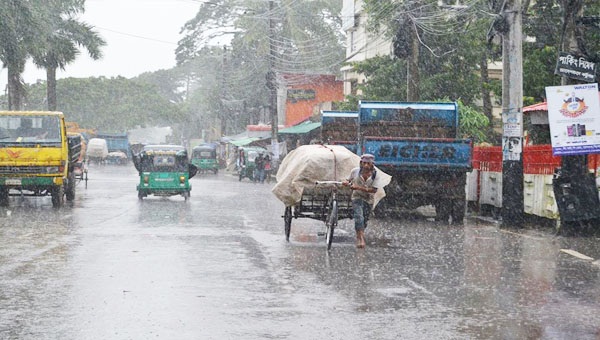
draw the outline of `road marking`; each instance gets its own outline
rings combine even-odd
[[[560,249],[560,251],[568,254],[573,256],[584,260],[593,261],[594,259],[590,257],[580,253],[574,250],[570,249]]]

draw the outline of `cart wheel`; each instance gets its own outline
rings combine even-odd
[[[291,231],[292,213],[292,209],[291,207],[287,207],[286,206],[284,215],[285,231],[286,241],[289,242],[290,233]]]
[[[327,217],[326,224],[327,229],[326,232],[326,238],[327,250],[330,250],[331,248],[333,238],[334,230],[337,225],[338,217],[338,210],[337,201],[333,201],[331,207],[329,214]]]

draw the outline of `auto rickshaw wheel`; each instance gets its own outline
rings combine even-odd
[[[185,191],[183,194],[184,200],[187,201],[188,201],[188,200],[190,197],[191,196],[190,191]]]
[[[139,191],[138,192],[138,198],[140,201],[144,199],[143,198],[146,196],[141,190]]]

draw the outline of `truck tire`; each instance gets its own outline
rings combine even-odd
[[[463,222],[464,220],[465,215],[466,203],[464,199],[454,199],[452,203],[452,209],[451,213],[452,221],[453,224],[459,224]]]
[[[436,215],[435,220],[437,221],[444,222],[448,222],[452,209],[452,200],[447,198],[442,198],[440,202],[435,203],[435,207]]]
[[[67,179],[65,195],[66,195],[66,200],[69,201],[73,201],[75,198],[76,188],[75,190],[76,185],[76,181],[74,172],[70,171]]]
[[[0,191],[0,206],[5,207],[7,207],[9,204],[9,190],[6,188],[1,188]]]
[[[51,194],[52,204],[54,208],[59,208],[63,205],[64,201],[64,193],[65,195],[64,186],[62,185],[51,190]]]

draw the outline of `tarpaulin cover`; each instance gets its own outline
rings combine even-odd
[[[342,146],[336,145],[303,145],[292,151],[281,161],[276,177],[277,183],[272,190],[273,194],[287,206],[292,206],[300,202],[305,188],[314,188],[316,181],[342,181],[348,178],[352,169],[359,166],[360,157]],[[379,188],[375,196],[375,206],[385,195],[384,187],[391,181],[391,176],[378,169],[374,185]]]

